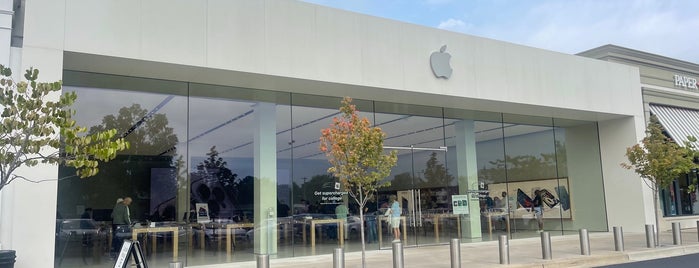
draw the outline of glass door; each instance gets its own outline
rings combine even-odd
[[[451,237],[457,237],[459,226],[457,217],[452,217],[450,201],[449,197],[457,192],[456,181],[447,171],[445,163],[447,147],[429,148],[411,146],[407,147],[385,146],[384,149],[397,151],[398,161],[390,176],[391,186],[383,189],[378,193],[382,212],[391,207],[395,198],[402,210],[398,229],[399,239],[407,246],[412,246],[441,243],[447,243]],[[391,248],[391,243],[397,236],[390,220],[381,221],[380,248]]]

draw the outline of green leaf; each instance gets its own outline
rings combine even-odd
[[[98,171],[99,162],[93,159],[99,159],[106,161],[114,158],[118,152],[128,149],[129,145],[122,139],[114,139],[115,130],[105,131],[96,131],[90,136],[85,136],[87,128],[76,125],[71,116],[76,112],[68,108],[77,100],[77,94],[73,92],[65,92],[59,97],[57,102],[46,99],[51,92],[61,92],[61,81],[48,83],[38,82],[39,69],[30,68],[26,71],[24,77],[28,82],[13,83],[10,69],[0,65],[0,72],[3,76],[0,80],[0,103],[2,107],[0,131],[6,135],[0,143],[7,145],[0,147],[0,158],[1,170],[14,170],[19,166],[31,167],[43,163],[51,164],[62,163],[76,168],[76,173],[81,177],[94,176]],[[63,150],[58,156],[51,154],[47,156],[37,155],[41,150]],[[2,182],[14,175],[10,173],[2,173]],[[39,158],[25,161],[21,159],[38,156]],[[53,136],[57,128],[60,137]],[[0,184],[1,189],[7,184]]]

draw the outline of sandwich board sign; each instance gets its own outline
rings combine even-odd
[[[138,241],[133,241],[126,239],[123,243],[115,262],[114,268],[125,268],[130,266],[129,263],[131,255],[134,255],[134,260],[136,267],[141,268],[148,268],[147,262],[144,257],[142,249]]]

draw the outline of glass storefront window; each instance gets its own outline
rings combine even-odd
[[[693,170],[692,172],[681,177],[674,181],[669,187],[660,190],[660,201],[664,216],[699,215],[699,201],[697,197],[699,194],[699,188],[697,182],[699,181],[699,177],[696,170]],[[694,185],[694,192],[690,192],[690,185]]]
[[[367,205],[367,212],[375,221],[361,222],[356,201],[336,189],[339,181],[326,171],[330,165],[319,149],[320,130],[329,126],[333,117],[339,115],[340,98],[128,77],[66,71],[64,75],[65,90],[78,92],[76,121],[82,125],[118,129],[132,144],[132,148],[101,168],[98,177],[82,180],[71,177],[72,170],[63,166],[59,169],[57,233],[57,259],[65,260],[57,266],[73,268],[89,258],[98,266],[108,262],[113,245],[125,238],[136,238],[143,242],[149,262],[153,266],[165,266],[174,259],[185,262],[186,266],[194,266],[254,260],[255,254],[267,252],[281,258],[330,253],[340,244],[349,252],[361,250],[359,231],[363,225],[377,234],[367,234],[367,249],[389,248],[394,236],[382,217],[391,196],[396,196],[402,208],[401,239],[409,246],[449,243],[450,238],[459,237],[464,241],[484,241],[509,233],[514,237],[535,236],[539,226],[532,202],[540,191],[544,230],[562,232],[583,228],[606,231],[605,211],[596,123],[354,99],[360,113],[386,132],[385,149],[398,152],[398,163],[386,180],[392,182]],[[129,206],[134,225],[112,228],[110,214],[117,198],[129,196],[134,202]],[[83,218],[93,226],[87,230],[71,227]],[[693,202],[697,199],[688,193],[676,202]],[[346,223],[342,230],[338,229],[338,221]],[[696,208],[682,206],[683,212]]]

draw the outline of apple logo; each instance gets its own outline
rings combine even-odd
[[[430,58],[430,62],[432,70],[434,74],[437,78],[442,78],[449,79],[452,73],[452,69],[450,63],[451,55],[445,51],[447,46],[443,45],[438,53],[437,50],[431,54]]]

